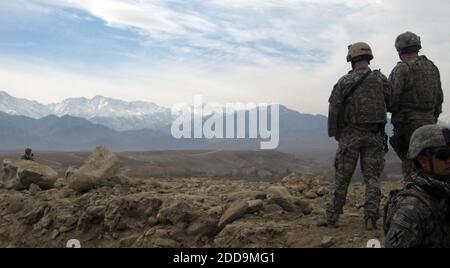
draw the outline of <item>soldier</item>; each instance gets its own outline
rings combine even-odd
[[[417,169],[403,190],[391,192],[389,200],[386,205],[384,226],[385,236],[385,247],[414,248],[423,247],[427,248],[438,247],[450,247],[450,128],[434,125],[428,125],[420,128],[412,135],[408,157],[416,165]]]
[[[26,149],[25,150],[25,154],[20,158],[23,160],[35,161],[34,160],[34,154],[32,153],[32,149],[28,148]]]
[[[339,143],[335,161],[336,172],[330,201],[327,205],[325,217],[318,222],[318,226],[336,227],[339,215],[343,213],[343,209],[346,199],[348,187],[355,170],[359,158],[361,158],[361,166],[366,187],[366,195],[364,217],[364,222],[367,229],[370,220],[372,228],[376,228],[376,223],[379,218],[380,190],[379,178],[384,168],[385,162],[384,158],[385,152],[384,142],[386,141],[385,130],[385,125],[387,121],[387,104],[391,88],[387,78],[378,70],[372,71],[369,67],[370,61],[374,58],[370,46],[365,43],[355,43],[349,47],[347,61],[351,62],[353,70],[339,80],[335,86],[330,98],[328,126],[329,136],[334,137]]]
[[[393,70],[389,78],[393,88],[392,106],[390,110],[392,113],[392,122],[394,126],[394,136],[389,141],[399,157],[402,161],[402,169],[406,182],[414,169],[414,164],[407,159],[407,154],[411,136],[415,130],[422,126],[432,124],[436,124],[442,111],[443,94],[442,90],[439,69],[427,57],[417,55],[422,48],[420,37],[409,31],[398,36],[396,40],[395,45],[401,60]]]

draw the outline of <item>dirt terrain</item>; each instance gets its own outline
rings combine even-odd
[[[190,177],[204,177],[222,179],[236,179],[253,180],[274,181],[279,180],[293,172],[305,172],[320,175],[327,169],[328,165],[315,161],[307,161],[293,155],[275,151],[232,151],[214,150],[212,151],[160,151],[138,152],[124,152],[116,153],[119,158],[121,165],[119,173],[124,176],[133,177],[141,176],[163,178]],[[62,176],[69,166],[81,166],[91,152],[35,152],[35,160],[51,167]],[[0,152],[0,163],[4,159],[12,159],[17,158],[23,153],[19,152]]]
[[[184,177],[186,178],[173,178],[123,177],[114,184],[101,186],[84,193],[80,193],[70,188],[67,179],[59,178],[54,189],[43,190],[32,184],[29,189],[21,191],[0,189],[0,247],[64,247],[69,239],[78,239],[83,247],[235,247],[242,248],[267,247],[272,248],[287,247],[291,248],[318,247],[365,247],[369,239],[383,239],[381,219],[377,231],[366,231],[362,224],[362,205],[364,201],[364,186],[359,183],[352,184],[349,190],[348,201],[338,229],[321,228],[316,226],[317,219],[322,216],[324,204],[328,198],[329,184],[323,177],[298,173],[274,182]],[[389,190],[401,187],[401,182],[382,182],[383,203]]]

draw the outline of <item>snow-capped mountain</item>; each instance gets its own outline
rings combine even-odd
[[[149,115],[151,114],[167,112],[168,109],[160,107],[154,103],[137,101],[135,102],[127,102],[120,100],[113,99],[100,96],[97,96],[92,99],[80,98],[71,98],[56,104],[52,104],[48,106],[53,113],[58,116],[69,115],[86,118],[88,119],[98,117],[137,117]]]
[[[119,131],[134,130],[149,128],[154,129],[162,128],[170,123],[172,118],[170,109],[161,107],[153,103],[140,101],[130,102],[98,96],[91,99],[83,98],[73,98],[67,99],[59,103],[44,105],[37,102],[24,99],[18,99],[9,95],[6,92],[0,91],[0,111],[4,112],[11,115],[21,115],[36,119],[51,115],[63,116],[67,115],[87,119],[93,123],[100,124]]]
[[[51,110],[46,106],[35,101],[31,101],[24,99],[19,99],[11,96],[5,92],[0,91],[0,111],[4,112],[11,115],[20,115],[32,118],[37,119],[44,117],[51,114]]]

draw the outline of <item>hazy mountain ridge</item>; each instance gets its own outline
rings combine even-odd
[[[140,101],[128,102],[120,100],[98,96],[91,99],[83,98],[70,98],[58,103],[46,105],[24,99],[20,99],[13,97],[5,92],[0,91],[0,111],[12,115],[21,115],[36,119],[42,118],[51,115],[63,116],[67,115],[71,116],[84,118],[96,124],[101,124],[119,131],[128,130],[135,130],[149,128],[156,129],[161,128],[170,123],[172,118],[170,109],[159,106],[153,103]]]
[[[28,146],[37,150],[56,151],[69,151],[90,150],[98,145],[103,145],[116,151],[174,150],[212,150],[216,149],[231,150],[256,150],[260,148],[260,139],[176,139],[171,136],[170,131],[165,128],[158,130],[147,129],[123,131],[117,131],[100,124],[95,124],[86,119],[69,116],[60,117],[52,115],[39,119],[30,118],[23,116],[11,115],[0,112],[0,140],[4,141],[0,145],[0,150],[17,150]],[[301,114],[282,107],[280,114],[280,145],[279,150],[291,152],[299,150],[327,149],[335,145],[326,135],[326,118]],[[314,124],[308,123],[308,120],[319,121]]]
[[[260,148],[260,139],[174,139],[170,132],[171,125],[174,119],[169,109],[160,107],[153,103],[137,102],[126,102],[98,96],[91,100],[84,98],[72,98],[60,103],[45,106],[38,103],[22,99],[17,99],[5,93],[0,91],[0,140],[1,138],[0,150],[11,150],[22,149],[27,146],[40,150],[58,151],[91,150],[97,145],[104,145],[116,151],[175,150],[254,150]],[[320,115],[304,114],[280,105],[280,141],[278,150],[289,153],[320,152],[330,152],[335,150],[336,144],[334,140],[329,138],[327,134],[327,117]],[[443,124],[450,125],[450,117],[444,114],[441,118]],[[246,111],[247,120],[246,127],[247,138],[249,132],[248,111]],[[392,136],[392,127],[389,123],[386,131]],[[75,113],[79,116],[63,115],[66,113]],[[224,115],[223,119],[225,123],[230,115]],[[271,109],[269,109],[269,125],[271,125],[270,118]],[[51,114],[52,109],[56,114]],[[209,119],[205,116],[204,121]]]
[[[101,124],[118,131],[146,129],[146,128],[159,129],[166,127],[171,124],[174,118],[169,108],[162,107],[151,102],[135,101],[129,102],[101,96],[96,96],[92,99],[82,98],[69,98],[59,103],[44,105],[37,102],[13,97],[6,92],[0,91],[0,111],[12,115],[20,115],[36,119],[51,115],[63,116],[67,115],[84,118],[95,124]],[[322,127],[322,121],[327,117],[320,115],[313,115],[300,113],[282,106],[280,112],[290,118],[293,114],[298,113],[292,119],[308,125],[296,124],[288,127],[304,129],[304,128],[320,130]],[[446,114],[442,114],[440,118],[440,122],[445,125],[450,125],[450,115]]]

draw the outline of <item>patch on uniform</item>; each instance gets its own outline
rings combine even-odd
[[[403,236],[403,231],[401,230],[397,230],[396,232],[389,237],[389,241],[392,246],[396,246],[399,245],[400,242]]]

